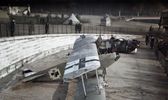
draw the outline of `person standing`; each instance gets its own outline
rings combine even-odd
[[[10,26],[11,36],[14,36],[15,30],[15,20],[13,18],[10,23]]]
[[[106,53],[111,53],[111,47],[110,40],[106,40]]]
[[[78,28],[79,34],[81,32],[82,28],[82,27],[81,23],[78,24]]]
[[[29,17],[31,12],[30,9],[30,5],[28,5],[27,8],[27,14]]]
[[[150,35],[146,34],[145,41],[146,45],[148,45],[149,41],[149,36]]]
[[[77,33],[77,24],[75,24],[75,33]]]
[[[152,35],[150,43],[150,48],[153,49],[154,45],[154,37]]]
[[[45,33],[48,34],[49,29],[49,25],[48,21],[45,25]]]
[[[32,21],[30,21],[29,26],[29,35],[32,35],[32,33],[34,30],[34,25]]]
[[[149,29],[150,32],[153,31],[153,27],[151,25]]]
[[[112,34],[110,39],[111,49],[111,53],[115,52],[116,50],[116,48],[115,39],[113,35]]]

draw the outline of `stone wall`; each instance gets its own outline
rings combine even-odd
[[[78,36],[76,35],[39,35],[37,36],[23,36],[19,37],[7,38],[0,39],[0,78],[5,76],[9,73],[17,69],[18,68],[22,67],[23,63],[27,62],[31,62],[43,57],[59,52],[62,50],[67,50],[65,49],[71,48],[75,40]]]

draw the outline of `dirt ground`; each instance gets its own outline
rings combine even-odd
[[[1,93],[0,98],[0,100],[65,100],[66,97],[68,84],[62,84],[57,82],[56,84],[56,82],[50,83],[52,82],[48,83],[47,82],[45,83],[25,83],[19,84],[11,88],[6,90]]]
[[[153,51],[144,45],[144,42],[141,42],[141,48],[139,49],[137,54],[121,54],[121,56],[119,60],[115,63],[109,67],[108,66],[107,73],[107,81],[109,86],[106,89],[106,94],[107,100],[168,100],[168,78],[164,72],[163,68],[160,65],[155,56]]]
[[[155,56],[153,51],[144,45],[144,43],[143,39],[140,39],[141,43],[141,47],[138,50],[137,54],[119,54],[121,55],[120,59],[109,67],[107,69],[107,75],[106,80],[108,84],[106,88],[106,100],[168,100],[168,79],[165,74],[163,69],[160,65]],[[72,96],[73,96],[75,91],[74,88],[74,84],[68,85],[58,81],[59,82],[45,82],[23,83],[21,84],[19,83],[13,87],[7,89],[0,93],[0,100],[73,100]],[[67,97],[69,98],[71,99],[67,99]]]

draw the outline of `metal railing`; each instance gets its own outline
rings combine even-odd
[[[47,34],[68,34],[75,33],[75,25],[63,25],[49,24],[49,28],[47,33],[46,34],[45,24],[17,24],[16,23],[15,28],[13,35],[16,36],[32,35]],[[97,26],[87,25],[83,25],[82,28],[81,33],[88,33],[101,34],[99,33],[107,34],[111,34],[115,32],[117,33],[118,32],[132,34],[137,34],[145,32],[145,29],[141,28],[137,28],[135,29],[127,27],[113,27]],[[8,37],[12,36],[11,29],[10,30],[10,26],[7,22],[6,24],[0,24],[0,37]]]

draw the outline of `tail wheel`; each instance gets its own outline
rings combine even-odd
[[[56,80],[61,78],[61,74],[59,69],[55,68],[51,69],[50,69],[48,73],[49,73],[49,75],[52,80]]]

